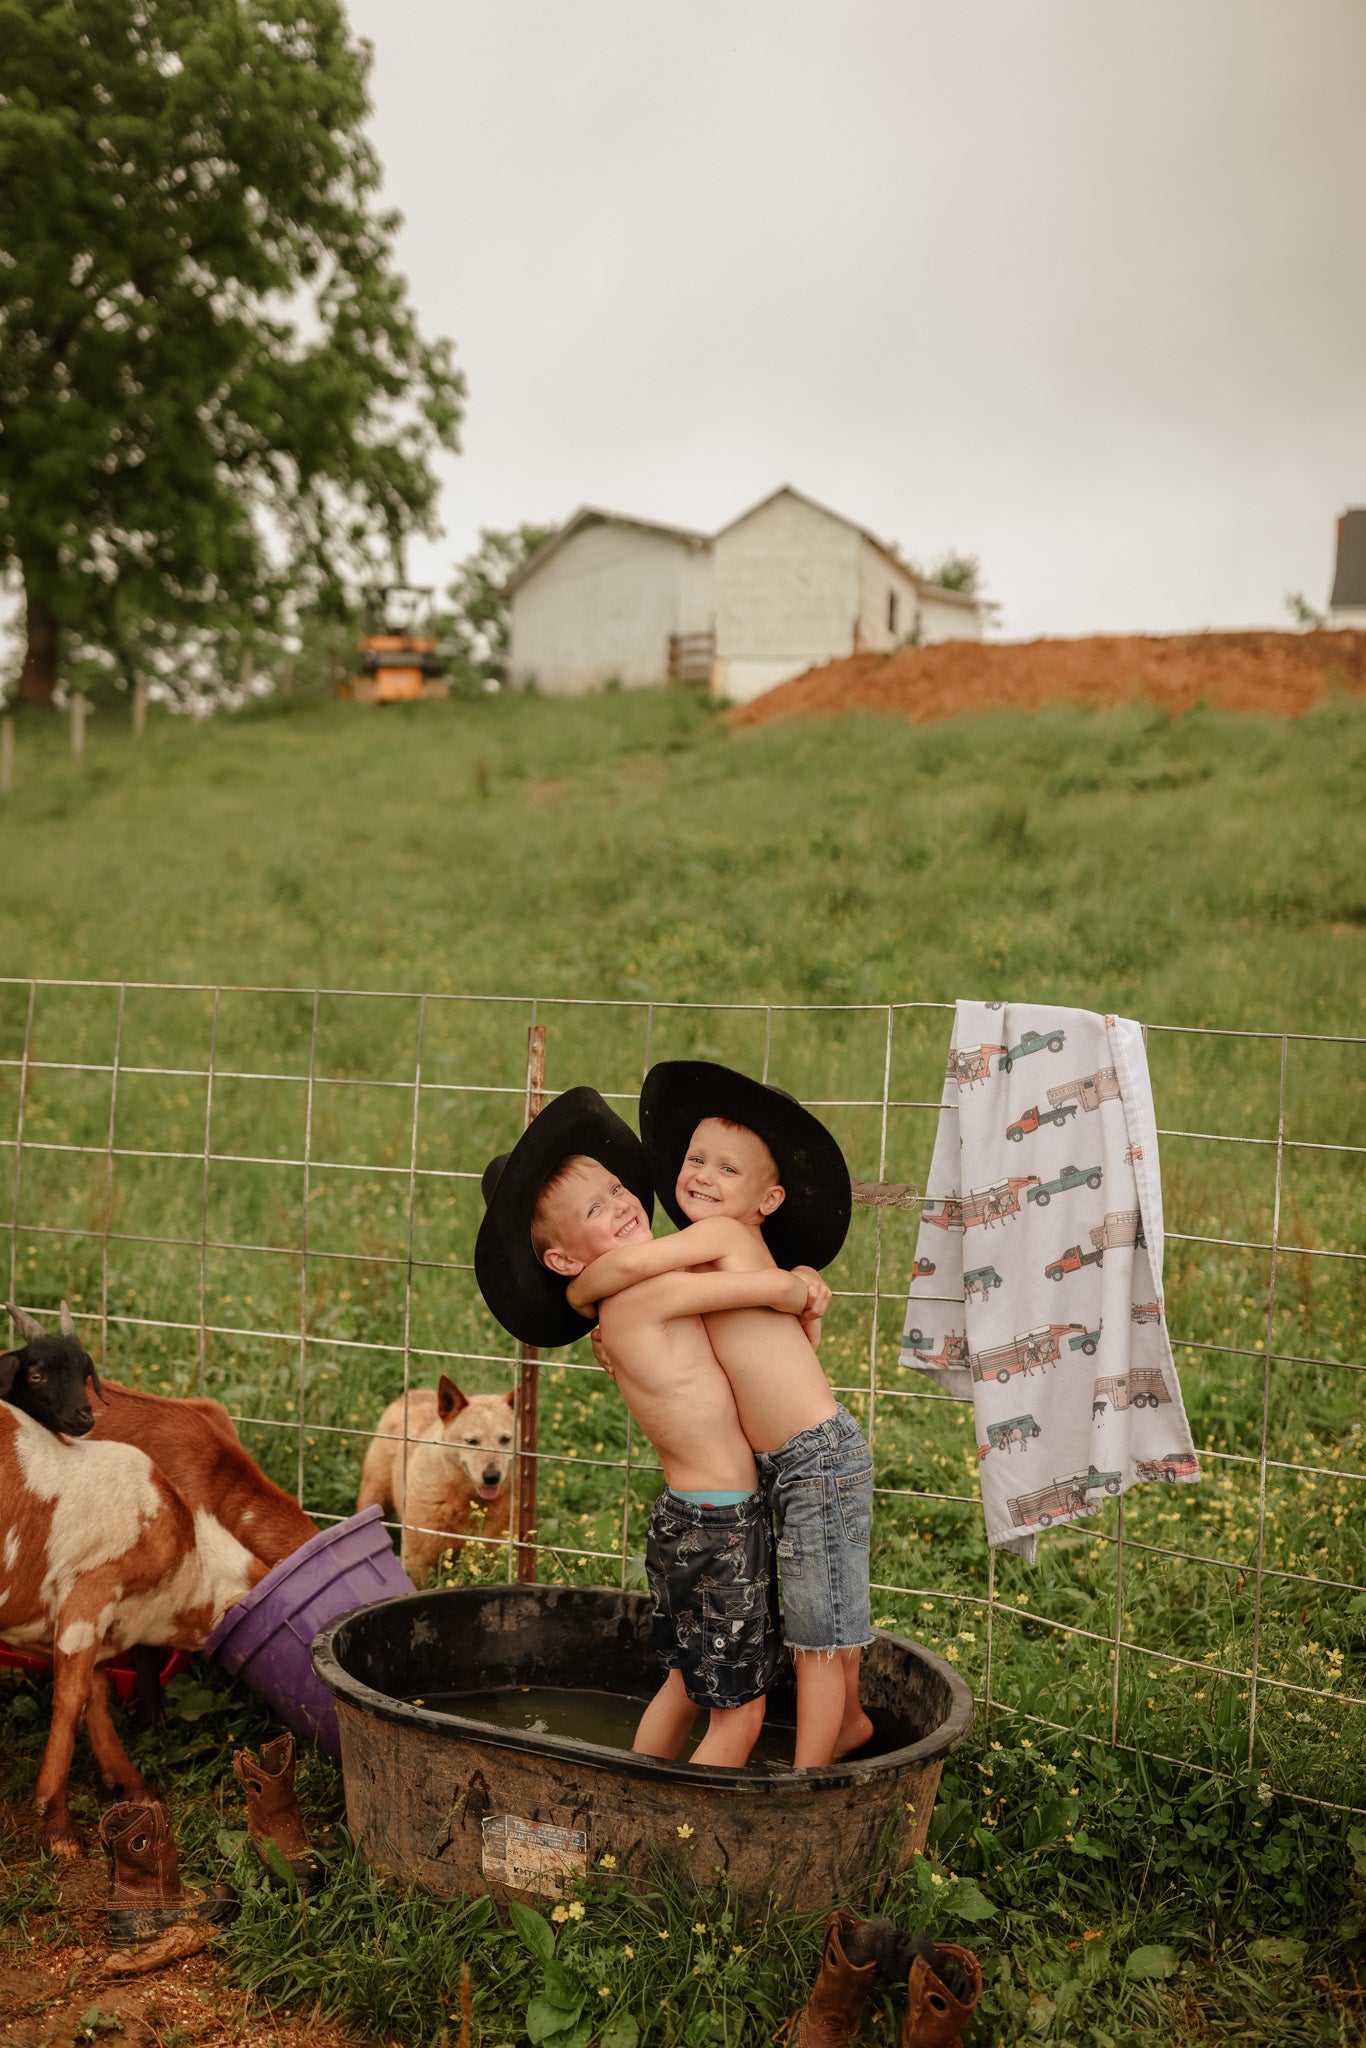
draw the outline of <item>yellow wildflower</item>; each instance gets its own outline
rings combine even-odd
[[[551,1917],[552,1921],[559,1924],[567,1922],[569,1918],[569,1910],[561,1904],[552,1908]]]
[[[700,1921],[693,1924],[693,1933],[699,1935],[704,1935],[707,1930],[705,1922]]]
[[[679,1839],[686,1841],[693,1836],[694,1830],[690,1823],[685,1822],[676,1826],[676,1833]]]
[[[568,1915],[571,1920],[578,1921],[584,1919],[586,1910],[582,1902],[576,1900],[570,1903],[568,1910]]]
[[[600,1867],[609,1870],[614,1870],[617,1865],[617,1859],[613,1854],[607,1853],[600,1857],[599,1862]]]

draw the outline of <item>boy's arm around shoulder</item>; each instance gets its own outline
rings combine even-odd
[[[650,1284],[649,1308],[651,1315],[662,1321],[748,1308],[766,1308],[798,1316],[805,1312],[808,1296],[807,1284],[797,1276],[775,1266],[747,1271],[733,1272],[684,1270],[663,1275]]]
[[[571,1282],[567,1295],[569,1306],[581,1315],[602,1300],[640,1282],[699,1265],[707,1265],[743,1254],[749,1243],[744,1226],[728,1218],[715,1218],[691,1225],[666,1238],[645,1240],[602,1255]]]

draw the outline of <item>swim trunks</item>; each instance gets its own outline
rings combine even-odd
[[[783,1663],[782,1639],[777,1607],[769,1510],[758,1492],[734,1504],[717,1506],[691,1502],[666,1489],[653,1504],[647,1535],[645,1567],[654,1607],[653,1642],[664,1668],[680,1670],[688,1697],[706,1707],[730,1708],[743,1705],[769,1691]]]

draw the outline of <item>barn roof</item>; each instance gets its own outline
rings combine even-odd
[[[1335,576],[1330,602],[1330,609],[1366,607],[1366,508],[1347,510],[1339,520]]]
[[[508,579],[505,588],[507,592],[512,592],[539,570],[575,535],[594,525],[611,525],[654,533],[680,540],[692,546],[709,546],[709,536],[694,530],[589,506],[581,506],[566,520],[553,537],[536,550]]]
[[[922,576],[891,546],[870,530],[788,484],[783,484],[719,530],[717,540],[785,494],[859,535],[914,584],[919,591],[938,600],[975,608],[978,601],[974,594],[937,585]]]

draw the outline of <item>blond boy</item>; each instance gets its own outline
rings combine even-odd
[[[785,1637],[796,1666],[798,1715],[795,1761],[799,1768],[823,1766],[865,1743],[874,1732],[857,1693],[862,1649],[872,1638],[869,1596],[872,1459],[859,1425],[835,1399],[811,1343],[795,1318],[739,1305],[706,1312],[707,1333],[734,1397],[741,1428],[753,1452],[776,1521]],[[641,1097],[642,1136],[660,1198],[682,1227],[672,1239],[615,1246],[584,1271],[569,1287],[570,1306],[599,1303],[607,1347],[611,1302],[672,1272],[754,1274],[788,1263],[819,1266],[835,1256],[849,1223],[849,1176],[839,1148],[817,1119],[780,1091],[708,1062],[671,1062],[652,1068]]]

